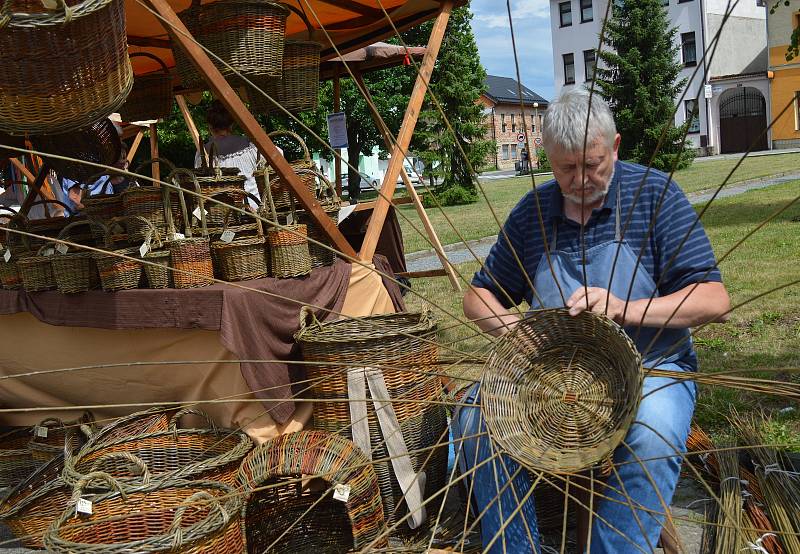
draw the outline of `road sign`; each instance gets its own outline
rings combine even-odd
[[[517,138],[517,142],[520,143],[524,143],[526,138],[524,133],[518,133]]]
[[[536,137],[534,140],[534,145],[538,147],[542,145],[542,141],[541,137]]]
[[[704,97],[705,99],[709,99],[713,97],[713,89],[712,85],[708,84],[707,84],[705,85],[704,86]]]

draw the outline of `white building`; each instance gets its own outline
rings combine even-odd
[[[676,112],[675,123],[681,126],[692,111],[695,97],[699,99],[699,115],[690,128],[688,138],[704,154],[745,151],[751,142],[756,142],[756,149],[767,149],[768,139],[759,144],[756,137],[766,126],[770,95],[767,75],[768,59],[766,33],[766,9],[763,0],[741,0],[729,9],[727,0],[662,0],[672,25],[678,28],[676,36],[679,60],[684,66],[680,76],[688,79],[686,95]],[[556,94],[564,87],[586,85],[592,77],[601,26],[608,4],[607,0],[550,0],[550,7]],[[721,26],[726,9],[732,12],[720,34],[719,42],[711,60],[711,43]],[[748,126],[739,125],[740,116],[748,116]],[[757,125],[751,124],[755,110]]]

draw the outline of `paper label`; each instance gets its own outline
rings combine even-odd
[[[12,256],[10,249],[6,249],[6,250],[3,256],[4,261],[7,263],[9,262]]]
[[[140,257],[144,257],[150,250],[150,246],[148,242],[144,242],[139,249]]]
[[[48,436],[48,428],[45,426],[37,426],[36,431],[36,437],[41,438],[47,438]]]
[[[225,230],[227,231],[223,232],[220,238],[222,242],[229,243],[234,240],[235,234],[234,232],[230,230]]]
[[[68,251],[68,247],[67,245],[62,243],[58,243],[55,248],[58,252],[62,254],[66,254]]]
[[[291,213],[287,215],[286,220],[286,225],[292,225],[294,222],[294,214]]]
[[[76,514],[80,514],[91,515],[92,513],[92,503],[90,500],[83,498],[79,498],[76,504]]]
[[[54,254],[55,250],[51,247],[49,248],[44,249],[43,254],[45,256],[51,256]]]
[[[342,484],[336,484],[334,490],[333,498],[340,501],[347,502],[349,498],[351,488],[350,485]]]
[[[175,233],[174,235],[174,239],[177,240],[181,240],[185,239],[185,235],[181,233]]]
[[[199,205],[192,213],[192,214],[196,219],[200,220],[201,218],[201,211]],[[203,209],[203,213],[206,217],[208,215],[208,211]]]

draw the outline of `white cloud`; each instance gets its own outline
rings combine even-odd
[[[475,16],[473,21],[487,28],[494,28],[507,29],[509,25],[506,3],[501,0],[491,0],[491,9],[487,2],[475,1],[471,5]],[[511,7],[512,19],[515,25],[530,19],[549,19],[549,0],[516,0]]]

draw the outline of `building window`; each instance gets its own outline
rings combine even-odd
[[[581,19],[581,23],[584,23],[593,21],[593,13],[592,0],[580,0]]]
[[[688,130],[689,133],[696,133],[700,131],[700,124],[698,108],[696,100],[693,99],[684,101],[685,111],[685,120],[690,122]]]
[[[512,133],[516,133],[516,127],[515,114],[511,114],[511,129]]]
[[[595,64],[596,58],[596,54],[594,49],[586,50],[583,52],[584,64],[585,75],[586,81],[590,81],[594,80]]]
[[[678,0],[678,3],[684,3],[692,1],[693,0]],[[762,5],[763,7],[763,4],[758,4],[759,1],[762,1],[760,0],[756,0],[757,4],[758,5]]]
[[[535,115],[531,114],[530,118],[531,120],[531,132],[533,133],[537,132],[536,131]]]
[[[502,159],[504,160],[508,160],[509,158],[509,145],[507,144],[503,144],[501,148],[502,154]]]
[[[572,26],[571,1],[568,1],[559,3],[560,25],[561,27]]]
[[[564,73],[564,81],[565,85],[570,84],[574,84],[575,82],[574,54],[571,53],[563,55]]]
[[[696,65],[696,53],[695,32],[681,33],[682,53],[684,66],[687,67]]]
[[[512,144],[510,145],[511,153],[511,158],[515,160],[517,159],[517,146],[516,144]]]
[[[501,130],[504,134],[506,132],[507,128],[505,118],[505,114],[500,114],[501,120]]]

